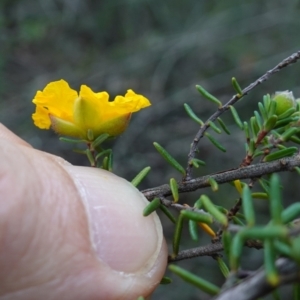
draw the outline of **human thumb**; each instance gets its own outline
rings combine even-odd
[[[72,166],[59,158],[33,149],[0,133],[0,299],[131,299],[135,299],[139,296],[148,296],[155,288],[163,275],[166,266],[167,252],[160,222],[155,213],[146,218],[142,216],[142,211],[147,202],[141,193],[125,180],[111,173],[98,169]]]

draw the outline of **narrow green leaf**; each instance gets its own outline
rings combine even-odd
[[[216,104],[220,107],[222,107],[222,103],[215,97],[205,90],[202,86],[198,85],[196,85],[196,88],[201,95],[210,101]]]
[[[89,129],[87,131],[87,137],[89,141],[93,141],[94,139],[94,134],[93,130]]]
[[[292,115],[292,114],[296,112],[296,108],[292,107],[291,108],[287,110],[278,116],[278,119],[281,120],[287,118]]]
[[[286,224],[292,221],[300,216],[300,202],[297,202],[292,204],[283,210],[281,214],[281,218],[283,223]]]
[[[256,120],[257,123],[260,131],[262,128],[262,120],[260,114],[256,111],[254,111],[254,115],[256,119]]]
[[[259,130],[259,126],[258,125],[255,117],[254,116],[250,118],[250,125],[253,137],[256,138],[258,134]]]
[[[251,194],[252,196],[252,198],[257,199],[265,199],[265,200],[269,199],[269,197],[267,193],[257,192]]]
[[[174,201],[174,202],[178,202],[179,198],[178,185],[175,179],[173,178],[171,178],[170,181],[170,187]]]
[[[263,104],[266,111],[269,112],[269,108],[271,100],[271,98],[269,94],[267,94],[263,96]]]
[[[183,174],[184,176],[185,174],[185,169],[169,154],[162,146],[155,142],[153,144],[156,149],[167,162],[177,170]]]
[[[108,139],[110,135],[106,133],[105,133],[103,134],[102,134],[95,139],[91,145],[92,148],[94,149],[100,145],[106,140]]]
[[[277,104],[275,101],[271,100],[270,103],[268,111],[268,115],[269,117],[275,114],[276,114],[276,110]]]
[[[161,203],[161,202],[159,198],[155,198],[144,208],[143,212],[143,216],[145,216],[145,217],[149,215],[160,207]]]
[[[142,296],[140,296],[136,299],[139,300],[144,300],[146,299]]]
[[[231,249],[230,254],[230,267],[232,271],[237,271],[239,267],[240,262],[240,258],[241,256],[244,243],[244,241],[238,232],[234,237],[230,248]]]
[[[287,141],[293,136],[297,133],[299,132],[299,128],[294,127],[287,129],[281,136],[281,140],[285,142],[286,141]]]
[[[258,179],[259,183],[263,189],[266,193],[269,193],[269,182],[267,180],[263,179],[259,179],[259,181]]]
[[[239,129],[243,130],[243,124],[235,108],[231,105],[229,107],[235,122],[236,122],[236,124],[241,128]]]
[[[148,167],[146,167],[139,172],[134,178],[134,180],[133,178],[131,182],[136,188],[148,174],[150,172],[151,168],[149,165]]]
[[[192,239],[192,240],[197,241],[198,241],[198,226],[197,222],[190,220],[189,221],[189,232]]]
[[[214,145],[220,150],[224,152],[226,152],[226,149],[215,139],[208,133],[206,132],[204,135],[211,141],[213,145]]]
[[[268,162],[279,159],[286,157],[292,156],[294,154],[298,151],[298,148],[296,147],[290,147],[285,149],[279,150],[266,156],[265,157],[263,161],[266,162]]]
[[[185,109],[187,113],[190,117],[193,120],[197,123],[202,126],[204,123],[193,111],[189,105],[185,103],[184,106]]]
[[[227,216],[221,213],[214,205],[206,195],[202,195],[200,198],[205,209],[219,222],[223,225],[226,226],[228,225],[228,221]]]
[[[210,126],[216,133],[221,134],[222,130],[221,132],[221,129],[218,128],[214,123],[215,122],[209,121],[209,123],[208,123]]]
[[[203,291],[211,295],[215,295],[219,293],[220,289],[220,288],[213,284],[197,276],[192,273],[181,268],[175,265],[169,265],[169,269],[184,280],[184,281],[188,282],[197,287]]]
[[[276,123],[278,119],[277,115],[273,115],[271,116],[267,119],[266,120],[264,126],[264,130],[268,132],[275,128],[276,124]]]
[[[161,279],[160,284],[164,285],[172,283],[172,279],[168,277],[165,276]]]
[[[214,178],[212,177],[211,176],[208,180],[209,183],[213,192],[219,191],[218,190],[219,187],[218,184]]]
[[[276,124],[275,128],[281,128],[292,122],[294,122],[298,121],[299,118],[297,117],[291,117],[287,118],[280,120],[277,121]]]
[[[267,120],[268,116],[267,118],[267,113],[264,106],[260,101],[258,104],[258,106],[259,110],[262,117],[264,121]]]
[[[176,257],[179,251],[180,242],[182,233],[183,223],[183,216],[181,213],[177,219],[177,220],[174,233],[173,242],[173,252],[172,256],[175,257]]]
[[[282,224],[281,214],[282,214],[283,209],[281,199],[280,183],[278,174],[272,174],[271,178],[270,179],[270,187],[269,198],[271,218],[274,224],[278,225]]]
[[[264,151],[260,151],[256,149],[254,152],[253,156],[252,157],[253,159],[257,157],[262,156],[265,154]]]
[[[193,166],[195,166],[197,169],[201,164],[201,166],[205,166],[207,164],[205,162],[199,159],[193,158],[191,162],[192,162]]]
[[[252,197],[251,195],[251,191],[248,186],[249,185],[245,185],[243,188],[242,195],[242,206],[245,218],[248,226],[251,227],[255,225],[255,214],[254,210]]]
[[[229,130],[223,121],[219,116],[217,119],[217,120],[219,124],[226,134],[230,135],[231,134]]]
[[[240,86],[235,77],[232,77],[232,84],[236,92],[237,92],[237,96],[240,98],[243,94],[243,92]]]
[[[107,170],[108,170],[109,166],[108,165],[108,160],[109,162],[108,156],[105,156],[102,162],[102,169]]]
[[[108,171],[112,172],[113,168],[113,152],[111,151],[108,155]]]
[[[224,277],[227,278],[229,276],[230,272],[226,264],[221,257],[217,257],[217,259],[216,259],[218,263],[218,265]]]
[[[272,226],[271,225],[267,226],[256,226],[254,227],[241,230],[238,234],[245,239],[259,239],[264,240],[270,238],[286,238],[288,235],[288,230],[287,228],[283,226],[276,225]]]
[[[234,224],[244,227],[245,226],[244,222],[240,220],[237,216],[232,216],[232,220]]]
[[[89,161],[91,166],[94,167],[96,164],[95,159],[93,155],[90,150],[91,149],[86,149],[85,152]]]
[[[98,161],[101,156],[109,155],[107,156],[109,156],[112,151],[112,149],[106,149],[108,150],[104,150],[96,155],[95,160]]]
[[[294,169],[296,171],[299,176],[300,174],[300,168],[298,167],[294,167],[293,171]]]
[[[291,257],[292,253],[290,245],[287,244],[283,242],[278,240],[275,240],[273,241],[274,247],[278,253],[279,253],[285,256],[290,257]]]
[[[279,281],[279,277],[275,264],[276,256],[274,247],[272,242],[269,238],[264,241],[264,265],[266,273],[266,277],[269,284],[274,287],[278,285]]]
[[[224,249],[224,251],[227,257],[229,258],[230,256],[231,251],[232,237],[231,233],[227,230],[224,230],[226,231],[223,231],[222,237],[222,241]]]
[[[169,210],[169,209],[165,207],[165,206],[161,204],[160,207],[161,211],[169,218],[171,222],[175,224],[176,223],[176,219],[173,215]]]
[[[250,133],[249,126],[247,122],[244,122],[243,126],[244,130],[245,136],[247,140],[250,139]]]
[[[291,141],[297,144],[300,144],[300,139],[299,138],[295,136],[291,136],[290,138],[290,142]]]
[[[180,215],[181,216],[183,217],[194,221],[208,224],[212,224],[213,222],[213,218],[209,214],[192,211],[185,210],[181,210]]]
[[[64,142],[73,143],[86,143],[89,142],[83,139],[74,139],[62,137],[60,137],[59,140]]]

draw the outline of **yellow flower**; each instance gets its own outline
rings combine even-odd
[[[48,129],[51,127],[59,134],[84,139],[89,139],[91,131],[94,139],[103,133],[107,133],[111,136],[116,136],[122,133],[126,128],[129,122],[132,113],[151,105],[148,99],[141,95],[137,94],[133,90],[128,90],[125,96],[117,96],[113,101],[109,101],[109,96],[107,92],[101,92],[95,93],[87,86],[82,84],[79,95],[75,90],[71,89],[66,81],[60,80],[48,84],[43,91],[38,91],[34,97],[33,102],[36,106],[36,110],[32,117],[36,126],[42,129]]]

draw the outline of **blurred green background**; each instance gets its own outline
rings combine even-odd
[[[71,151],[72,146],[59,141],[54,133],[37,129],[33,126],[31,118],[34,108],[31,101],[37,90],[42,90],[49,81],[66,79],[75,90],[85,83],[96,91],[107,90],[113,98],[117,94],[124,94],[129,88],[148,97],[154,106],[133,116],[129,129],[113,143],[115,162],[115,173],[130,180],[142,168],[149,164],[153,170],[140,188],[147,188],[168,182],[169,178],[177,175],[159,156],[152,145],[153,141],[160,143],[184,165],[190,144],[198,128],[186,115],[183,109],[183,103],[187,102],[204,121],[217,107],[201,98],[194,86],[199,83],[225,103],[234,94],[230,77],[235,76],[243,87],[249,84],[284,58],[299,49],[300,13],[299,1],[292,0],[247,0],[243,1],[165,0],[106,0],[101,1],[59,0],[0,0],[0,121],[35,147],[61,156],[75,164],[88,165],[85,158]],[[207,141],[202,141],[199,157],[207,162],[207,166],[195,172],[196,176],[238,166],[244,156],[244,137],[234,124],[231,116],[227,114],[223,118],[234,133],[230,136],[221,134],[218,139],[228,150],[224,155]],[[300,97],[299,80],[300,64],[284,70],[259,87],[236,106],[242,117],[247,120],[264,94],[287,89],[292,90],[296,97]],[[159,287],[152,299],[207,299],[206,295],[172,276],[176,284]],[[198,258],[189,262],[182,262],[178,264],[218,284],[223,280],[212,258]],[[247,250],[249,254],[243,263],[254,268],[261,264],[261,256],[256,250]],[[215,202],[232,204],[237,196],[231,188],[230,193],[223,187],[226,197],[214,196]],[[267,203],[257,203],[262,220],[267,220]],[[286,190],[287,203],[295,201],[295,196],[299,191],[294,188]],[[199,192],[190,196],[182,195],[181,202],[193,201],[199,196]],[[173,227],[163,218],[166,235],[171,237]],[[198,245],[187,240],[182,248],[194,247]],[[210,241],[204,236],[200,245]],[[283,181],[291,180],[292,175],[287,175]]]

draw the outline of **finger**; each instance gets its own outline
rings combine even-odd
[[[76,167],[61,163],[49,156],[30,148],[12,144],[8,140],[0,142],[0,269],[0,297],[15,299],[133,299],[141,295],[146,296],[150,294],[159,282],[163,275],[167,259],[167,252],[160,223],[155,213],[145,219],[141,213],[147,202],[141,193],[126,181],[108,172],[91,168]]]
[[[30,147],[32,146],[26,142],[16,135],[9,130],[1,123],[0,124],[0,138],[3,139],[10,141],[19,145]]]

